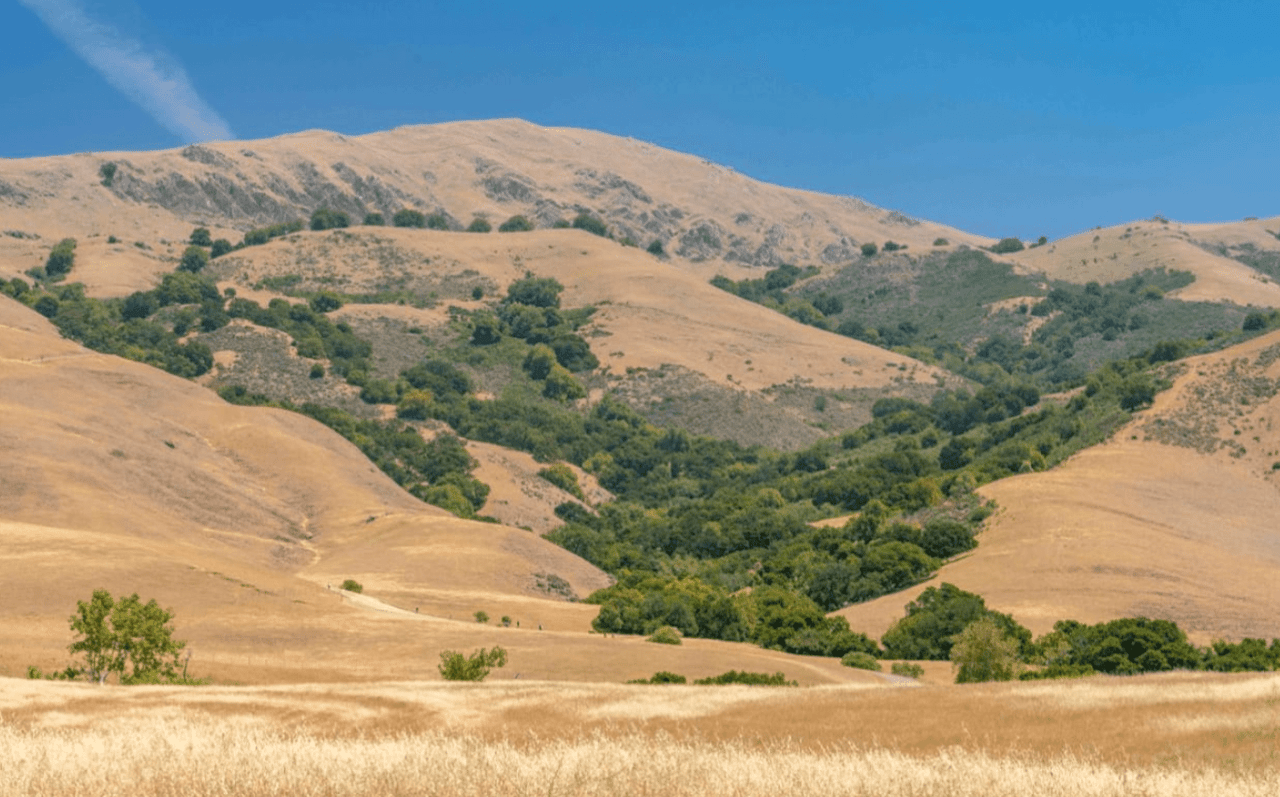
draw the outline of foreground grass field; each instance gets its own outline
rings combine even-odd
[[[837,687],[794,689],[703,687],[637,687],[546,683],[306,685],[277,687],[119,688],[0,679],[0,742],[7,764],[0,768],[0,795],[353,795],[362,794],[779,795],[1272,795],[1280,793],[1280,675],[1213,676],[1177,675],[1048,683],[888,689]]]

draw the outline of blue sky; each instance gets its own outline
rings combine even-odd
[[[696,154],[768,182],[864,198],[870,202],[988,236],[1052,237],[1158,214],[1192,222],[1280,215],[1280,56],[1275,45],[1280,10],[1266,2],[1077,2],[1068,4],[912,2],[540,2],[453,3],[262,0],[191,4],[145,0],[0,0],[0,157],[167,148],[205,137],[262,138],[315,127],[356,135],[401,125],[516,116],[547,125],[597,129]]]

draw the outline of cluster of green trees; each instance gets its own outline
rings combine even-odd
[[[787,679],[784,673],[778,672],[772,674],[755,672],[731,670],[719,675],[695,680],[694,685],[737,685],[760,686],[798,686],[798,682]],[[687,684],[687,677],[668,671],[659,671],[650,678],[630,680],[626,683],[644,685]]]
[[[196,341],[181,342],[180,338],[204,310],[206,301],[220,301],[209,297],[209,291],[217,298],[217,288],[189,274],[169,274],[159,288],[147,293],[145,299],[100,300],[85,296],[83,284],[75,283],[50,289],[30,286],[20,279],[0,283],[0,291],[22,302],[51,320],[65,336],[97,351],[124,357],[158,367],[177,375],[190,378],[204,374],[213,366],[213,356],[208,347]],[[174,314],[172,322],[167,324],[147,317],[162,307],[181,303],[198,303],[197,308],[189,306]],[[156,308],[140,316],[142,304]]]
[[[1071,620],[1058,621],[1051,632],[1036,639],[1010,616],[988,609],[981,597],[947,583],[927,589],[907,607],[906,614],[882,636],[883,658],[952,661],[957,671],[957,682],[1075,677],[1097,674],[1126,675],[1174,670],[1263,671],[1280,669],[1280,638],[1268,645],[1262,639],[1246,639],[1239,643],[1218,642],[1200,649],[1189,642],[1185,633],[1172,621],[1139,617],[1118,619],[1090,625]]]

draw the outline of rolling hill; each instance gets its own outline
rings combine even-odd
[[[1112,282],[1160,269],[1192,272],[1190,284],[1146,297],[1147,325],[1113,346],[1103,331],[1077,334],[1105,358],[1143,351],[1184,318],[1156,305],[1208,308],[1196,335],[1238,330],[1246,312],[1280,306],[1280,219],[1197,226],[1157,220],[1098,230],[1004,255],[981,253],[995,241],[846,198],[770,186],[703,160],[616,136],[504,120],[407,128],[352,138],[318,130],[264,141],[215,143],[156,153],[94,153],[0,163],[0,278],[23,278],[65,236],[79,241],[70,278],[95,298],[119,298],[152,288],[174,269],[196,225],[236,242],[250,229],[307,217],[320,206],[348,213],[356,223],[344,229],[299,230],[213,258],[204,272],[225,296],[299,308],[321,291],[342,296],[344,305],[325,314],[372,344],[369,377],[388,381],[428,357],[446,357],[471,369],[478,403],[495,399],[522,379],[520,355],[484,355],[464,346],[467,325],[528,273],[558,281],[564,308],[590,308],[577,332],[601,365],[576,373],[586,390],[575,411],[618,399],[655,424],[788,452],[826,444],[815,473],[860,455],[839,449],[838,435],[868,423],[877,400],[928,400],[941,389],[977,390],[978,384],[947,370],[928,339],[906,341],[894,352],[711,286],[710,278],[758,279],[787,262],[808,270],[789,297],[839,289],[852,299],[830,319],[936,322],[935,338],[964,327],[964,352],[999,334],[1029,342],[1050,283]],[[826,658],[793,656],[734,643],[690,639],[679,649],[587,633],[597,607],[571,601],[611,582],[602,570],[525,530],[550,531],[568,494],[539,479],[534,456],[480,441],[466,443],[491,491],[481,512],[502,522],[466,521],[412,498],[340,436],[298,413],[224,403],[210,388],[239,387],[270,400],[330,404],[362,418],[393,417],[394,401],[363,402],[327,359],[301,356],[288,333],[239,318],[215,329],[184,331],[183,340],[208,345],[215,366],[195,382],[80,347],[31,310],[0,296],[0,486],[0,624],[15,642],[0,653],[0,668],[62,665],[68,610],[97,586],[145,594],[175,608],[203,671],[251,682],[433,677],[436,650],[504,643],[518,656],[523,677],[615,681],[669,669],[697,676],[733,669],[782,670],[805,683],[880,681]],[[1052,471],[1024,473],[981,488],[1000,508],[972,552],[948,563],[930,583],[952,581],[1041,633],[1061,618],[1094,621],[1135,613],[1175,619],[1199,638],[1279,635],[1276,516],[1276,334],[1170,365],[1174,386],[1105,445],[1083,451]],[[879,635],[926,584],[839,611],[856,630]],[[392,214],[408,206],[437,216],[445,230],[358,224],[368,213]],[[474,217],[497,224],[520,213],[538,229],[481,235],[462,231]],[[583,212],[604,221],[609,236],[556,227]],[[872,452],[935,451],[920,435]],[[580,468],[594,510],[612,497]],[[503,629],[471,620],[477,610],[521,624]],[[860,244],[892,241],[906,248],[865,256]],[[366,597],[330,589],[349,577],[364,584]],[[437,419],[419,426],[429,434],[448,430]],[[776,456],[799,474],[796,456]]]

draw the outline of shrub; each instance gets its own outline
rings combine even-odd
[[[688,681],[685,676],[667,671],[658,671],[650,679],[635,679],[626,682],[629,684],[684,684]]]
[[[841,659],[841,663],[843,666],[874,671],[881,671],[882,667],[878,660],[871,654],[859,651],[855,651],[844,655]]]
[[[209,252],[205,249],[199,246],[192,245],[187,247],[184,252],[178,266],[178,270],[194,273],[198,273],[206,267],[210,258]]]
[[[473,615],[476,621],[477,622],[483,624],[487,623],[491,617],[486,612],[482,610],[478,610]]]
[[[662,241],[658,239],[655,239],[645,248],[648,253],[657,257],[664,257],[666,253]]]
[[[309,301],[309,305],[314,312],[319,313],[327,313],[340,309],[343,305],[342,299],[336,294],[330,291],[322,291],[315,296]]]
[[[448,650],[440,652],[439,672],[445,680],[478,682],[484,680],[493,668],[499,668],[505,666],[508,660],[507,653],[502,647],[496,646],[489,650],[482,648],[474,652],[468,657],[459,652]]]
[[[888,252],[896,251],[907,248],[906,245],[899,244],[891,240],[885,242],[883,246],[883,251]]]
[[[877,254],[878,248],[876,244],[872,242],[868,242],[861,245],[861,252],[864,257],[871,257]]]
[[[350,218],[345,212],[332,210],[327,208],[319,208],[313,212],[310,218],[310,230],[317,231],[332,229],[345,228],[350,226]]]
[[[921,677],[924,673],[924,668],[920,665],[914,663],[898,661],[891,664],[891,673],[895,675],[917,679]]]
[[[1024,244],[1016,237],[1008,237],[1002,239],[994,245],[990,247],[990,251],[997,254],[1010,253],[1020,251],[1025,248]]]
[[[45,275],[50,279],[58,279],[68,274],[74,265],[75,251],[77,244],[74,238],[64,238],[52,248],[44,266]]]
[[[385,226],[385,220],[383,214],[378,212],[370,212],[365,215],[363,219],[363,225],[368,226]]]
[[[426,218],[425,222],[427,229],[442,231],[449,230],[452,226],[448,217],[442,213],[437,212],[432,214]]]
[[[539,471],[538,476],[577,498],[584,501],[584,495],[579,484],[575,473],[567,464],[557,463]]]
[[[1251,312],[1245,318],[1242,327],[1243,331],[1259,331],[1265,329],[1267,325],[1267,316],[1259,312]]]
[[[949,240],[943,237],[938,237],[933,241],[933,246],[937,247],[940,246],[945,246],[949,245]]]
[[[950,655],[953,666],[957,671],[956,683],[968,683],[1015,680],[1019,672],[1018,641],[1008,634],[990,617],[982,617],[965,627],[953,644]]]
[[[396,212],[393,217],[393,225],[397,227],[412,228],[422,228],[426,227],[426,216],[419,211],[407,208]]]
[[[311,379],[317,379],[325,377],[325,369],[323,365],[319,363],[315,363],[311,367],[309,375]]]
[[[558,219],[551,225],[552,229],[568,229],[572,226],[568,220],[562,219]]]
[[[754,686],[798,686],[797,681],[789,681],[781,671],[771,674],[731,670],[718,676],[695,680],[694,683],[698,685],[727,685],[736,684]]]
[[[580,229],[601,237],[609,237],[608,228],[604,221],[593,215],[586,212],[581,212],[575,217],[572,223],[572,227],[576,229]]]
[[[105,187],[111,188],[117,170],[117,165],[111,162],[107,162],[100,165],[99,174],[101,178],[101,184]]]
[[[208,247],[212,246],[213,241],[209,229],[205,227],[196,227],[189,236],[189,243],[197,246]]]
[[[210,255],[211,259],[219,257],[232,251],[234,248],[230,241],[224,238],[214,240],[211,244]]]
[[[474,217],[466,229],[467,232],[476,233],[488,233],[492,231],[492,226],[488,220],[480,217]]]
[[[533,223],[525,216],[516,214],[512,216],[501,224],[498,229],[499,232],[523,232],[532,231],[534,227]]]
[[[646,641],[659,644],[676,645],[682,645],[682,634],[678,629],[672,626],[662,626],[654,631],[650,636],[648,636]]]
[[[340,589],[356,593],[363,593],[363,588],[361,584],[353,579],[348,578],[343,581],[340,586]]]

